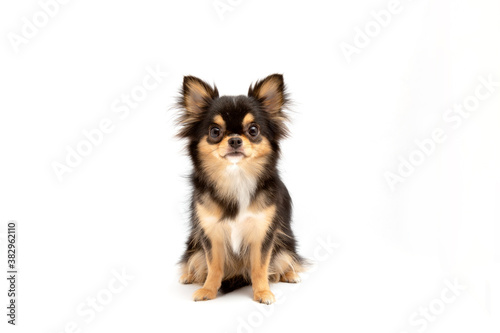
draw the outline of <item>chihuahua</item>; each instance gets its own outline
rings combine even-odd
[[[303,271],[307,261],[296,252],[296,241],[291,228],[292,202],[286,187],[280,178],[277,166],[280,153],[280,140],[287,136],[287,116],[284,110],[289,102],[282,74],[273,74],[250,86],[247,96],[219,96],[218,89],[193,76],[185,76],[178,104],[180,111],[178,119],[179,131],[178,136],[187,139],[187,149],[193,165],[193,171],[190,178],[193,190],[190,209],[191,213],[191,228],[186,249],[180,261],[182,275],[179,282],[187,284],[196,283],[204,285],[193,294],[194,301],[215,299],[219,290],[226,292],[251,284],[255,301],[267,304],[275,303],[275,297],[270,290],[269,282],[284,282],[295,283],[301,281],[298,273]]]

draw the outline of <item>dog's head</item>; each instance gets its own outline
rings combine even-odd
[[[259,172],[277,161],[279,150],[279,140],[287,135],[286,123],[287,118],[283,110],[287,102],[283,75],[273,74],[249,87],[248,96],[219,96],[218,89],[193,76],[185,76],[183,84],[179,104],[181,111],[178,121],[181,128],[178,135],[189,140],[189,152],[196,167],[201,167],[205,172],[214,173],[229,166],[238,166],[249,170],[254,167],[254,172]]]

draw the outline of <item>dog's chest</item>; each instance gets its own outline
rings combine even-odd
[[[251,176],[245,173],[241,168],[236,165],[231,165],[227,167],[225,175],[224,175],[226,179],[222,182],[222,191],[224,195],[230,199],[234,200],[238,203],[240,212],[242,211],[244,212],[248,207],[250,203],[251,199],[256,187],[256,180]]]
[[[229,231],[227,235],[228,239],[228,243],[230,247],[234,254],[240,254],[240,251],[250,243],[256,230],[261,229],[261,225],[263,221],[262,213],[258,213],[247,211],[240,212],[236,218],[232,220],[226,222],[229,228]]]
[[[242,255],[254,246],[260,246],[266,235],[274,218],[276,209],[275,205],[263,207],[259,209],[254,205],[239,210],[236,216],[229,218],[222,218],[212,213],[217,210],[214,206],[198,204],[196,209],[201,226],[208,237],[210,239],[224,243],[226,250],[237,255]]]
[[[231,214],[223,215],[219,218],[215,218],[205,219],[202,224],[208,231],[212,230],[217,234],[222,236],[226,245],[226,249],[237,255],[241,255],[251,244],[260,240],[261,236],[267,229],[268,221],[266,213],[255,209],[257,207],[252,207],[251,202],[256,189],[256,180],[254,176],[237,165],[230,165],[220,177],[218,183],[217,189],[222,198],[228,199],[232,202],[237,203],[237,211],[235,215]]]

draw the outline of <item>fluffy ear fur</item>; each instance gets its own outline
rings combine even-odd
[[[263,109],[269,114],[270,118],[278,127],[278,134],[285,137],[288,132],[284,122],[288,119],[286,115],[283,111],[283,108],[288,104],[288,99],[284,82],[283,75],[279,74],[273,74],[257,82],[253,86],[251,85],[248,92],[248,96],[256,99],[261,105]]]
[[[198,78],[193,76],[185,76],[178,105],[182,109],[177,122],[181,125],[181,129],[177,135],[181,137],[190,137],[192,133],[193,128],[196,123],[203,119],[204,114],[211,103],[215,98],[219,97],[218,91],[215,84],[213,88],[210,85]]]

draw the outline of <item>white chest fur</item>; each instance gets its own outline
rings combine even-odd
[[[229,179],[228,183],[228,194],[237,199],[239,204],[239,214],[235,219],[227,222],[230,229],[229,241],[232,250],[235,254],[239,254],[243,244],[247,237],[245,236],[251,231],[252,225],[256,224],[256,214],[253,214],[247,211],[251,198],[255,189],[256,183],[254,179],[246,174],[236,163],[227,167],[227,175]]]
[[[256,181],[253,177],[249,175],[241,168],[236,164],[232,164],[227,167],[227,171],[226,175],[227,179],[224,183],[225,183],[225,191],[227,196],[231,198],[235,198],[238,200],[240,211],[246,210],[250,203],[251,197],[255,191],[256,185]]]
[[[237,216],[234,220],[227,221],[230,230],[228,240],[233,253],[239,254],[241,249],[247,247],[252,241],[255,235],[255,231],[261,229],[261,224],[265,223],[265,217],[263,213],[253,213],[248,211],[244,211]]]
[[[231,231],[229,236],[229,240],[232,251],[236,254],[239,254],[243,240],[244,234],[245,234],[244,229],[246,229],[243,221],[237,221],[231,221],[229,225]]]
[[[239,212],[237,216],[233,219],[225,219],[221,220],[220,218],[210,214],[204,207],[199,205],[197,209],[200,219],[200,224],[210,238],[216,241],[219,241],[225,244],[227,250],[240,255],[254,245],[260,245],[265,237],[275,213],[275,206],[270,206],[258,211],[247,209]]]
[[[202,207],[199,209],[203,211],[201,222],[204,229],[214,237],[224,240],[228,250],[236,254],[246,250],[250,244],[257,242],[263,237],[267,228],[269,218],[267,213],[263,211],[261,212],[251,210],[249,206],[257,185],[256,176],[237,163],[227,165],[225,172],[219,174],[217,189],[221,195],[228,199],[237,201],[238,205],[238,215],[231,219],[218,220],[220,219],[210,215],[210,211],[205,211]]]

